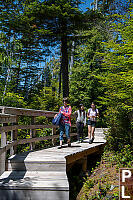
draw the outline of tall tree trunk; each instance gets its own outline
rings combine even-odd
[[[62,75],[63,87],[63,97],[68,97],[69,95],[69,82],[68,67],[68,53],[67,38],[67,34],[63,34],[61,38],[61,56],[62,54],[61,59],[61,71]]]
[[[58,97],[60,98],[61,90],[61,67],[60,65],[59,78],[59,93]]]
[[[2,100],[2,103],[3,105],[4,97],[6,93],[8,82],[10,75],[10,63],[7,71],[7,76],[4,89]]]
[[[27,70],[28,70],[28,61],[27,64],[27,68],[25,72],[25,76],[24,89],[24,99],[27,100],[28,98],[28,91],[29,87],[28,89],[29,83],[28,85],[29,74]]]
[[[72,68],[74,64],[74,47],[75,43],[76,42],[72,41],[71,51],[70,64],[70,76],[72,73]]]
[[[19,60],[17,71],[16,78],[15,91],[16,94],[18,91],[18,87],[20,79],[20,68],[21,64]]]

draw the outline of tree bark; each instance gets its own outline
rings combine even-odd
[[[60,98],[61,90],[61,67],[60,65],[59,78],[59,93],[58,97]]]
[[[61,38],[61,56],[62,54],[61,59],[61,68],[62,78],[62,82],[63,84],[62,83],[63,89],[63,97],[68,97],[69,95],[69,81],[68,66],[68,53],[67,38],[67,34],[63,34]]]
[[[21,64],[19,60],[17,71],[16,78],[15,91],[16,94],[18,92],[18,88],[20,77],[20,70]]]

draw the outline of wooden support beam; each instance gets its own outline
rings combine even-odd
[[[34,116],[32,116],[31,119],[31,124],[34,125],[35,125],[36,121],[36,117]],[[35,138],[36,134],[36,129],[32,129],[32,138]],[[35,143],[33,141],[32,145],[32,149],[30,150],[35,149]]]
[[[52,128],[52,136],[55,135],[56,135],[56,127],[54,128]],[[52,143],[54,147],[55,144],[55,139],[52,139]]]
[[[13,145],[10,149],[10,155],[11,157],[14,153],[14,150]],[[11,131],[11,142],[13,142],[13,131]]]
[[[87,171],[87,156],[84,156],[84,157],[74,162],[81,164],[79,165],[82,165],[82,171],[85,172]]]
[[[17,140],[18,134],[18,129],[17,129],[13,131],[13,141]],[[14,145],[13,150],[15,154],[17,151],[17,145]],[[16,125],[18,124],[18,117],[17,115],[16,122],[12,124]]]
[[[87,156],[86,156],[82,158],[82,169],[85,173],[87,170]]]
[[[72,168],[75,163],[73,162],[74,163],[67,164],[66,167],[66,172],[69,172],[71,168]]]
[[[5,170],[5,165],[6,155],[6,151],[5,151],[1,153],[0,158],[0,176]],[[2,149],[4,147],[6,147],[6,132],[2,132],[1,135],[1,145]],[[3,126],[7,125],[8,124],[3,124]]]
[[[99,146],[95,146],[97,147],[93,147],[80,152],[73,154],[72,154],[68,156],[66,156],[66,163],[69,164],[81,159],[81,158],[86,157],[86,156],[91,154],[94,153],[98,152],[99,150]]]

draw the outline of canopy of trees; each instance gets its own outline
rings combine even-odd
[[[58,110],[62,97],[69,96],[73,111],[77,108],[79,103],[83,103],[87,110],[93,100],[99,109],[101,118],[97,126],[106,126],[111,127],[109,139],[109,143],[112,148],[117,149],[122,145],[128,143],[133,144],[132,132],[133,108],[132,92],[133,82],[133,73],[132,69],[133,61],[133,23],[132,6],[130,1],[109,0],[107,1],[102,0],[94,1],[92,5],[93,9],[89,9],[84,13],[80,8],[81,2],[76,0],[20,0],[15,0],[9,1],[1,1],[0,25],[1,30],[0,35],[0,88],[0,105],[52,110]]]

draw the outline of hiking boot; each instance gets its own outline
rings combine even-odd
[[[62,147],[62,145],[57,148],[59,149],[63,148]]]
[[[67,141],[68,145],[68,147],[71,147],[70,137]]]
[[[93,144],[94,138],[94,137],[91,139],[91,140]]]
[[[92,139],[89,139],[89,144],[92,144]]]
[[[83,139],[81,139],[81,143],[83,143]]]

